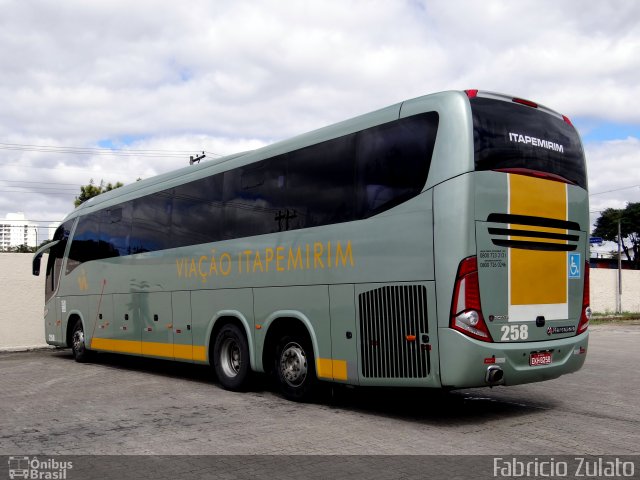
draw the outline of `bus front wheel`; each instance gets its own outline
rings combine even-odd
[[[275,363],[275,372],[281,392],[287,399],[295,401],[307,401],[313,398],[316,392],[318,384],[316,373],[313,349],[309,340],[305,336],[297,335],[285,335],[280,340],[276,348]]]
[[[73,355],[75,360],[82,363],[88,361],[90,357],[92,352],[86,348],[85,340],[85,336],[83,328],[82,322],[79,318],[75,324],[72,331],[71,338],[71,346]]]
[[[214,368],[219,381],[223,388],[234,391],[239,391],[245,389],[249,381],[250,373],[250,362],[249,349],[247,341],[243,331],[237,326],[233,324],[226,324],[217,334],[214,346],[213,355]]]

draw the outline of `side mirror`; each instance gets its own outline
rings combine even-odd
[[[32,264],[32,274],[37,277],[40,273],[41,261],[42,255],[54,246],[58,244],[60,240],[56,240],[48,243],[44,245],[36,251],[33,257]]]
[[[34,256],[32,266],[32,274],[35,276],[39,276],[40,272],[42,253],[39,254]]]

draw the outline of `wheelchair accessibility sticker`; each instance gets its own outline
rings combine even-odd
[[[581,259],[580,261],[581,253],[569,253],[568,260],[568,277],[571,279],[577,279],[581,278]]]

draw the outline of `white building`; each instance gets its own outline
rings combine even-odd
[[[24,213],[19,212],[17,213],[8,213],[4,220],[0,220],[0,250],[3,251],[25,244],[30,247],[34,247],[38,245],[38,236],[36,224],[30,222],[25,219]]]

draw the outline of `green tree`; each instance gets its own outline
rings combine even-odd
[[[23,244],[16,246],[9,249],[10,252],[17,253],[31,253],[35,252],[35,248],[31,247],[26,244]]]
[[[74,206],[77,207],[86,201],[100,194],[123,186],[124,184],[121,182],[116,182],[115,184],[109,183],[105,185],[103,181],[101,180],[100,184],[96,186],[93,179],[91,179],[88,185],[80,186],[81,191],[80,195],[75,198],[74,202]]]
[[[615,209],[609,208],[603,211],[596,222],[593,235],[601,237],[606,240],[616,242],[618,241],[618,221],[620,220],[622,243],[622,249],[626,257],[636,268],[640,268],[640,202],[628,203],[624,209]]]

